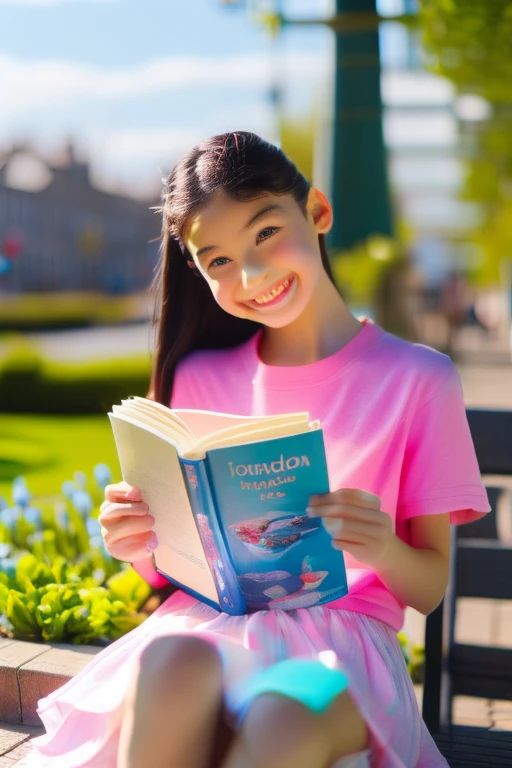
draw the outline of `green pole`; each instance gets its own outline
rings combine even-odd
[[[336,0],[336,14],[357,13],[369,14],[368,19],[376,21],[356,31],[342,31],[333,25],[336,35],[336,58],[331,197],[334,210],[334,224],[329,237],[329,246],[333,249],[349,248],[373,234],[392,235],[393,229],[387,175],[386,157],[382,129],[382,105],[380,87],[380,66],[378,29],[375,0]]]

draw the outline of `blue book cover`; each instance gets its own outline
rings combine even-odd
[[[318,605],[344,596],[348,592],[343,554],[331,546],[331,538],[318,518],[308,517],[306,510],[310,495],[329,492],[329,486],[322,430],[318,429],[297,435],[207,451],[205,464],[212,504],[216,511],[216,520],[209,517],[213,537],[217,542],[217,555],[220,559],[228,553],[230,561],[229,576],[236,577],[247,611],[266,609],[293,609]]]

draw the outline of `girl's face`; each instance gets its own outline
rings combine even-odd
[[[317,235],[329,231],[332,221],[332,210],[325,196],[313,187],[309,193],[306,216],[292,196],[265,194],[255,200],[247,202],[236,201],[220,191],[204,209],[191,221],[185,242],[201,274],[208,283],[217,302],[229,314],[261,323],[274,328],[284,327],[299,317],[309,304],[322,277],[326,275],[321,260]]]

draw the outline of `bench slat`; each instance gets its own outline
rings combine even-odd
[[[501,541],[497,541],[482,539],[465,539],[458,542],[456,561],[456,573],[457,597],[470,597],[492,599],[512,599],[512,547],[508,546]]]
[[[474,646],[456,643],[451,648],[449,658],[449,665],[451,677],[452,695],[463,695],[489,699],[512,700],[512,649],[493,647]]]
[[[492,730],[466,726],[452,726],[449,732],[435,735],[435,741],[442,753],[450,763],[451,768],[484,768],[508,766],[510,768],[512,751],[512,733],[507,731]]]
[[[512,410],[504,411],[489,409],[467,409],[467,415],[481,474],[494,475],[512,475],[512,442],[510,438],[512,431]]]

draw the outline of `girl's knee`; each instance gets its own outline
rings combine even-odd
[[[145,679],[153,685],[164,687],[171,684],[175,688],[184,682],[191,689],[196,682],[204,686],[211,682],[220,684],[222,677],[222,664],[219,654],[211,644],[197,637],[181,635],[162,637],[158,638],[150,643],[142,653],[139,668],[139,679]]]
[[[325,731],[320,717],[296,700],[276,694],[260,694],[251,705],[242,726],[242,736],[246,750],[251,758],[251,765],[280,768],[290,765],[325,766],[328,753],[325,737]]]
[[[258,759],[254,765],[275,766],[328,766],[344,756],[362,751],[367,747],[369,736],[367,727],[350,693],[346,691],[337,696],[327,710],[321,713],[314,712],[299,701],[283,696],[272,694],[263,694],[257,697],[251,705],[243,724],[243,739],[248,748],[256,749]]]

